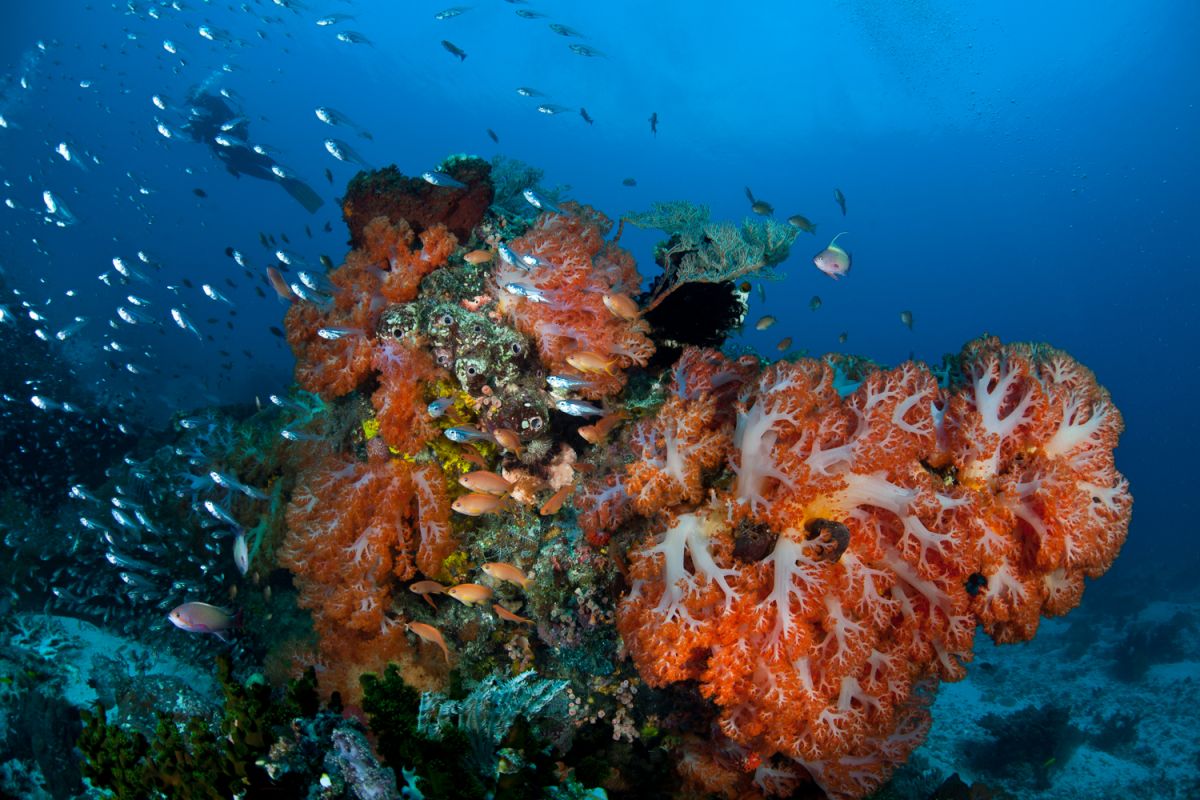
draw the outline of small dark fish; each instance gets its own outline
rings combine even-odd
[[[594,124],[594,119],[590,117],[590,116],[586,110],[586,108],[581,107],[580,112],[581,116],[586,123],[590,124]]]
[[[908,310],[900,311],[900,318],[902,322],[909,330],[913,330],[913,317],[912,312]]]
[[[588,57],[606,57],[604,53],[594,48],[580,44],[572,44],[568,46],[571,51],[581,56]]]
[[[320,263],[327,269],[333,269],[333,264],[332,259],[328,256],[322,253],[319,257]]]
[[[629,177],[622,180],[622,185],[628,187],[633,187],[637,186],[637,182],[635,178]]]
[[[447,40],[442,40],[441,43],[444,49],[456,57],[460,58],[460,61],[464,61],[467,57],[467,53],[451,42]]]
[[[557,23],[552,23],[548,26],[552,31],[559,35],[566,37],[586,38],[579,32],[564,25]]]
[[[815,234],[816,225],[802,215],[797,214],[788,218],[788,223],[804,232]]]
[[[834,193],[835,200],[840,208],[843,216],[846,216],[846,198],[840,189],[835,188]]]
[[[838,337],[838,343],[845,343],[848,338],[848,332],[842,332]]]
[[[543,18],[547,15],[534,11],[525,9],[518,9],[515,13],[520,17],[526,19],[534,19]]]
[[[230,258],[234,258],[234,248],[230,246],[225,248],[225,255]]]
[[[260,231],[259,233],[260,243],[265,247],[269,247],[268,241],[266,235]]]
[[[311,239],[313,235],[310,226],[306,224],[304,227],[307,237]]]
[[[182,284],[189,289],[195,288],[193,284],[189,279],[185,278],[182,280]]]
[[[792,337],[785,337],[776,345],[776,349],[780,352],[783,352],[790,348],[792,343]]]
[[[650,124],[651,133],[656,136],[657,132],[658,117],[657,112],[653,112],[651,116],[648,120]]]
[[[325,171],[325,175],[329,183],[332,184],[334,179],[333,175],[330,169],[326,167]]]
[[[192,190],[194,195],[201,198],[207,198],[208,196],[206,192],[201,188],[195,188]]]
[[[327,221],[324,226],[323,230],[326,232],[332,232],[332,226],[331,222]]]
[[[498,136],[492,129],[488,128],[486,132],[491,140],[496,143],[499,143],[499,139]]]
[[[815,311],[819,309],[822,305],[822,301],[820,297],[815,294],[810,300],[809,307],[811,311]]]
[[[745,187],[745,193],[751,204],[751,211],[762,216],[769,216],[773,214],[773,207],[765,201],[755,198],[749,187]]]
[[[286,234],[286,233],[281,232],[279,236],[282,241],[290,244],[290,240]]]
[[[272,334],[281,339],[285,338],[285,335],[281,329],[276,326],[270,326],[269,330]]]

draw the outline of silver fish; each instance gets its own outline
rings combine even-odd
[[[434,19],[439,21],[457,17],[470,10],[472,7],[452,7],[439,12],[434,15]]]
[[[453,398],[447,397],[443,397],[430,402],[427,407],[427,412],[431,418],[439,418],[444,415],[447,409],[451,407],[454,402]]]
[[[582,417],[591,416],[600,416],[606,413],[604,409],[584,401],[567,399],[560,399],[556,401],[555,406],[558,410],[569,415]]]
[[[554,213],[563,213],[557,207],[542,197],[532,188],[527,188],[522,193],[523,197],[532,205],[536,208],[540,210],[550,211]]]
[[[468,188],[466,184],[445,173],[439,172],[430,171],[422,173],[421,177],[427,182],[435,186],[459,189],[464,189]]]
[[[222,302],[232,306],[235,304],[209,284],[206,283],[201,286],[204,294],[214,301]]]
[[[191,332],[203,341],[203,336],[188,317],[180,310],[176,308],[171,308],[170,312],[173,319],[180,328]]]
[[[480,430],[474,426],[466,425],[448,428],[444,431],[444,435],[453,442],[464,443],[475,441],[493,441],[494,437],[489,433]]]
[[[365,168],[370,169],[370,165],[351,147],[338,139],[331,138],[324,141],[324,145],[327,151],[334,157],[341,161],[355,163]]]
[[[507,292],[516,296],[525,298],[535,303],[549,303],[552,301],[545,292],[535,287],[525,284],[514,282],[503,284],[503,289]]]

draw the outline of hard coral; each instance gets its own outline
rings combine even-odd
[[[1120,546],[1129,520],[1129,494],[1111,459],[1121,419],[1091,375],[1062,353],[983,339],[966,347],[960,359],[965,380],[945,395],[923,364],[867,373],[855,391],[842,400],[829,365],[812,360],[775,364],[741,388],[736,425],[709,425],[704,433],[724,440],[704,447],[726,451],[736,479],[728,489],[685,474],[685,480],[628,481],[657,469],[670,475],[671,458],[651,454],[626,468],[629,495],[654,484],[661,505],[629,501],[634,510],[657,521],[658,534],[628,559],[632,589],[621,605],[617,626],[644,679],[653,686],[694,679],[720,709],[719,726],[728,739],[767,758],[777,754],[798,763],[833,798],[859,798],[880,784],[920,741],[928,721],[924,688],[936,680],[960,680],[978,622],[1000,642],[1031,637],[1040,614],[1062,614],[1078,602],[1083,577],[1102,574]],[[679,432],[680,390],[686,385],[698,415],[713,407],[702,381],[678,380],[674,396],[643,429]],[[769,555],[736,547],[742,526],[765,527],[777,534]],[[706,488],[711,499],[695,507]]]
[[[344,220],[349,230],[352,244],[358,248],[366,241],[365,228],[374,218],[383,217],[394,223],[404,219],[418,233],[441,223],[460,240],[467,240],[492,202],[491,164],[479,158],[463,157],[443,165],[443,171],[467,185],[466,189],[436,186],[418,177],[405,177],[394,165],[379,170],[358,173],[350,182],[342,207]]]

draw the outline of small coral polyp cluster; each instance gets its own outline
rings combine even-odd
[[[977,625],[1001,643],[1029,639],[1043,615],[1062,615],[1079,603],[1085,577],[1098,577],[1112,563],[1126,535],[1132,499],[1112,460],[1122,419],[1091,373],[1059,350],[979,338],[949,360],[940,381],[925,364],[909,362],[890,369],[838,355],[773,363],[671,341],[682,356],[665,366],[636,304],[642,281],[633,258],[610,236],[612,223],[596,210],[570,202],[540,212],[491,206],[495,192],[486,163],[463,157],[441,167],[468,188],[433,187],[391,172],[356,177],[344,206],[355,248],[332,274],[329,295],[295,303],[285,318],[300,389],[320,395],[330,406],[294,444],[296,477],[280,562],[292,571],[317,633],[321,685],[356,703],[359,677],[395,661],[407,682],[427,692],[446,688],[444,656],[405,630],[408,623],[432,624],[447,639],[457,667],[476,676],[529,670],[587,689],[588,679],[569,664],[603,663],[620,672],[616,650],[569,658],[579,627],[615,626],[643,683],[656,689],[683,682],[700,688],[696,708],[670,713],[643,691],[624,728],[670,732],[678,773],[692,790],[732,797],[785,795],[810,782],[836,798],[859,798],[878,787],[924,738],[935,683],[963,678]],[[530,577],[524,597],[492,612],[439,600],[432,614],[408,588],[415,581],[485,581],[474,567],[487,560],[509,562]],[[498,472],[508,487],[504,497],[459,503],[461,475],[478,468]],[[528,629],[501,611],[528,616]],[[556,515],[550,499],[570,495]]]

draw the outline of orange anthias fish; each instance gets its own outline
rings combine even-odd
[[[512,488],[512,484],[501,476],[488,470],[476,470],[459,477],[458,481],[461,486],[473,492],[492,494],[504,494]]]
[[[497,615],[502,619],[513,622],[522,623],[533,624],[532,620],[520,616],[498,604],[493,604],[492,608]]]
[[[463,446],[461,454],[463,459],[483,470],[487,470],[489,466],[485,459],[473,448],[469,446]]]
[[[594,424],[580,427],[578,431],[579,435],[591,444],[600,444],[607,436],[625,417],[623,413],[615,413],[603,417]]]
[[[492,258],[492,252],[484,249],[477,249],[468,253],[463,256],[464,261],[473,265],[477,265],[489,262]]]
[[[445,593],[446,587],[442,584],[433,580],[424,580],[415,582],[408,587],[410,591],[421,596],[432,607],[436,610],[437,607],[429,595]]]
[[[479,584],[469,583],[462,583],[445,590],[447,594],[465,605],[472,606],[484,603],[492,599],[493,593],[491,588]]]
[[[618,363],[616,358],[606,358],[601,354],[589,351],[578,351],[567,355],[566,362],[579,371],[591,374],[602,373],[613,375]]]
[[[489,576],[497,580],[509,582],[519,586],[523,589],[527,589],[530,579],[519,568],[504,562],[489,562],[481,566],[482,571]]]
[[[503,448],[520,456],[523,448],[519,437],[514,431],[504,428],[492,430],[492,434],[497,443]]]
[[[470,516],[478,516],[499,511],[505,506],[505,498],[497,495],[474,492],[455,498],[451,506],[452,510],[458,513]]]
[[[185,631],[201,633],[210,633],[227,642],[226,632],[241,625],[240,613],[236,615],[222,608],[202,602],[188,602],[177,607],[168,614],[169,621],[177,627]]]
[[[297,299],[280,272],[274,267],[267,267],[267,275],[270,284],[280,299],[293,303]]]
[[[610,312],[617,317],[628,321],[632,321],[638,319],[641,313],[636,302],[626,295],[617,293],[619,294],[605,294],[603,298],[603,302]]]
[[[574,484],[572,483],[562,487],[551,496],[539,509],[539,515],[544,516],[553,515],[559,511],[567,498],[571,493],[574,488]]]
[[[425,623],[415,622],[410,622],[406,624],[406,629],[412,632],[425,641],[438,645],[442,650],[448,664],[450,661],[450,652],[443,636],[439,630],[433,626]]]

